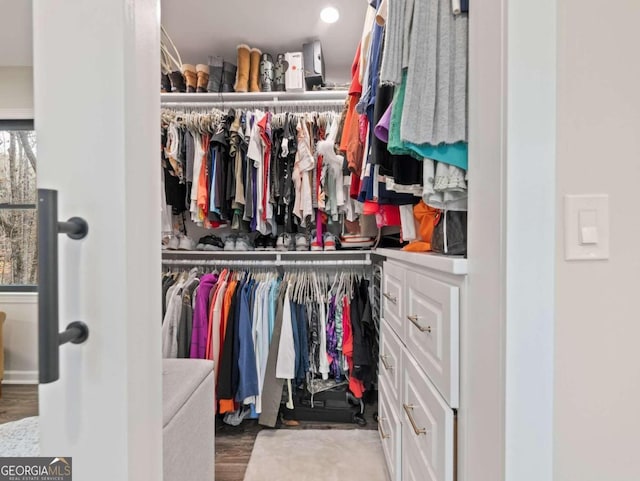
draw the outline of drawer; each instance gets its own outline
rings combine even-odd
[[[397,335],[391,328],[386,320],[382,320],[381,325],[380,344],[379,351],[380,355],[379,366],[379,377],[385,379],[385,393],[392,404],[399,406],[401,401],[401,389],[402,391],[401,379],[403,370],[401,357],[403,348],[401,343]],[[380,386],[379,390],[383,389]]]
[[[408,350],[452,408],[459,408],[459,288],[442,282],[413,271],[406,271],[406,312],[404,320],[405,328],[405,342]]]
[[[403,394],[404,398],[402,418],[402,458],[403,480],[454,481],[454,464],[455,460],[454,451],[454,414],[433,385],[409,356],[405,356],[405,375],[403,381]]]
[[[399,335],[401,339],[404,334],[403,329],[403,324],[404,280],[404,269],[398,264],[386,261],[383,266],[382,307],[382,318],[386,319],[395,332]]]
[[[378,410],[379,414],[378,421],[378,429],[389,474],[389,481],[401,481],[402,477],[401,462],[401,446],[402,438],[399,408],[400,407],[389,402],[389,398],[384,393],[388,388],[384,387],[385,380],[380,380],[379,405]]]

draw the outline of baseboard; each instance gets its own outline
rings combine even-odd
[[[4,374],[3,384],[38,384],[38,371],[17,371],[7,370]]]

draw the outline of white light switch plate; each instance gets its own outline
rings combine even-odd
[[[595,195],[565,195],[564,199],[565,215],[564,220],[565,260],[600,260],[609,258],[609,196],[604,194]]]

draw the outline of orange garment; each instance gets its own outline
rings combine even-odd
[[[360,99],[362,91],[362,86],[359,80],[359,66],[361,45],[358,46],[354,60],[352,64],[352,81],[349,92],[349,102],[340,143],[339,150],[343,152],[348,152],[349,143],[353,135],[353,118],[358,118],[355,108]]]
[[[226,280],[228,272],[225,268],[222,272],[219,277],[219,279],[214,292],[212,298],[209,311],[208,322],[208,334],[207,338],[206,359],[213,360],[213,351],[212,353],[213,344],[212,342],[214,333],[213,332],[213,321],[215,306],[217,298],[222,286]],[[214,364],[216,371],[218,367],[217,364]],[[214,335],[218,335],[217,331]]]
[[[431,251],[431,239],[440,210],[427,206],[422,200],[414,206],[414,218],[418,224],[417,229],[418,240],[414,241],[403,247],[403,251],[416,252],[424,252]]]
[[[219,367],[222,356],[222,347],[224,344],[225,334],[233,295],[238,283],[234,278],[230,283],[223,301],[223,311],[222,320],[220,328],[221,338],[221,348],[219,357],[216,363]],[[235,404],[233,399],[219,399],[219,408],[218,412],[222,414],[235,411]]]

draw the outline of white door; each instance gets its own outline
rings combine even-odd
[[[40,385],[41,455],[73,457],[74,480],[162,480],[162,435],[160,263],[159,128],[159,0],[34,0],[34,63],[35,121],[38,139],[38,188],[58,190],[58,219],[80,216],[88,222],[88,235],[80,241],[59,235],[59,331],[72,321],[83,320],[90,329],[88,341],[80,345],[66,344],[60,347],[59,380]],[[54,306],[48,306],[49,312],[54,320]]]

